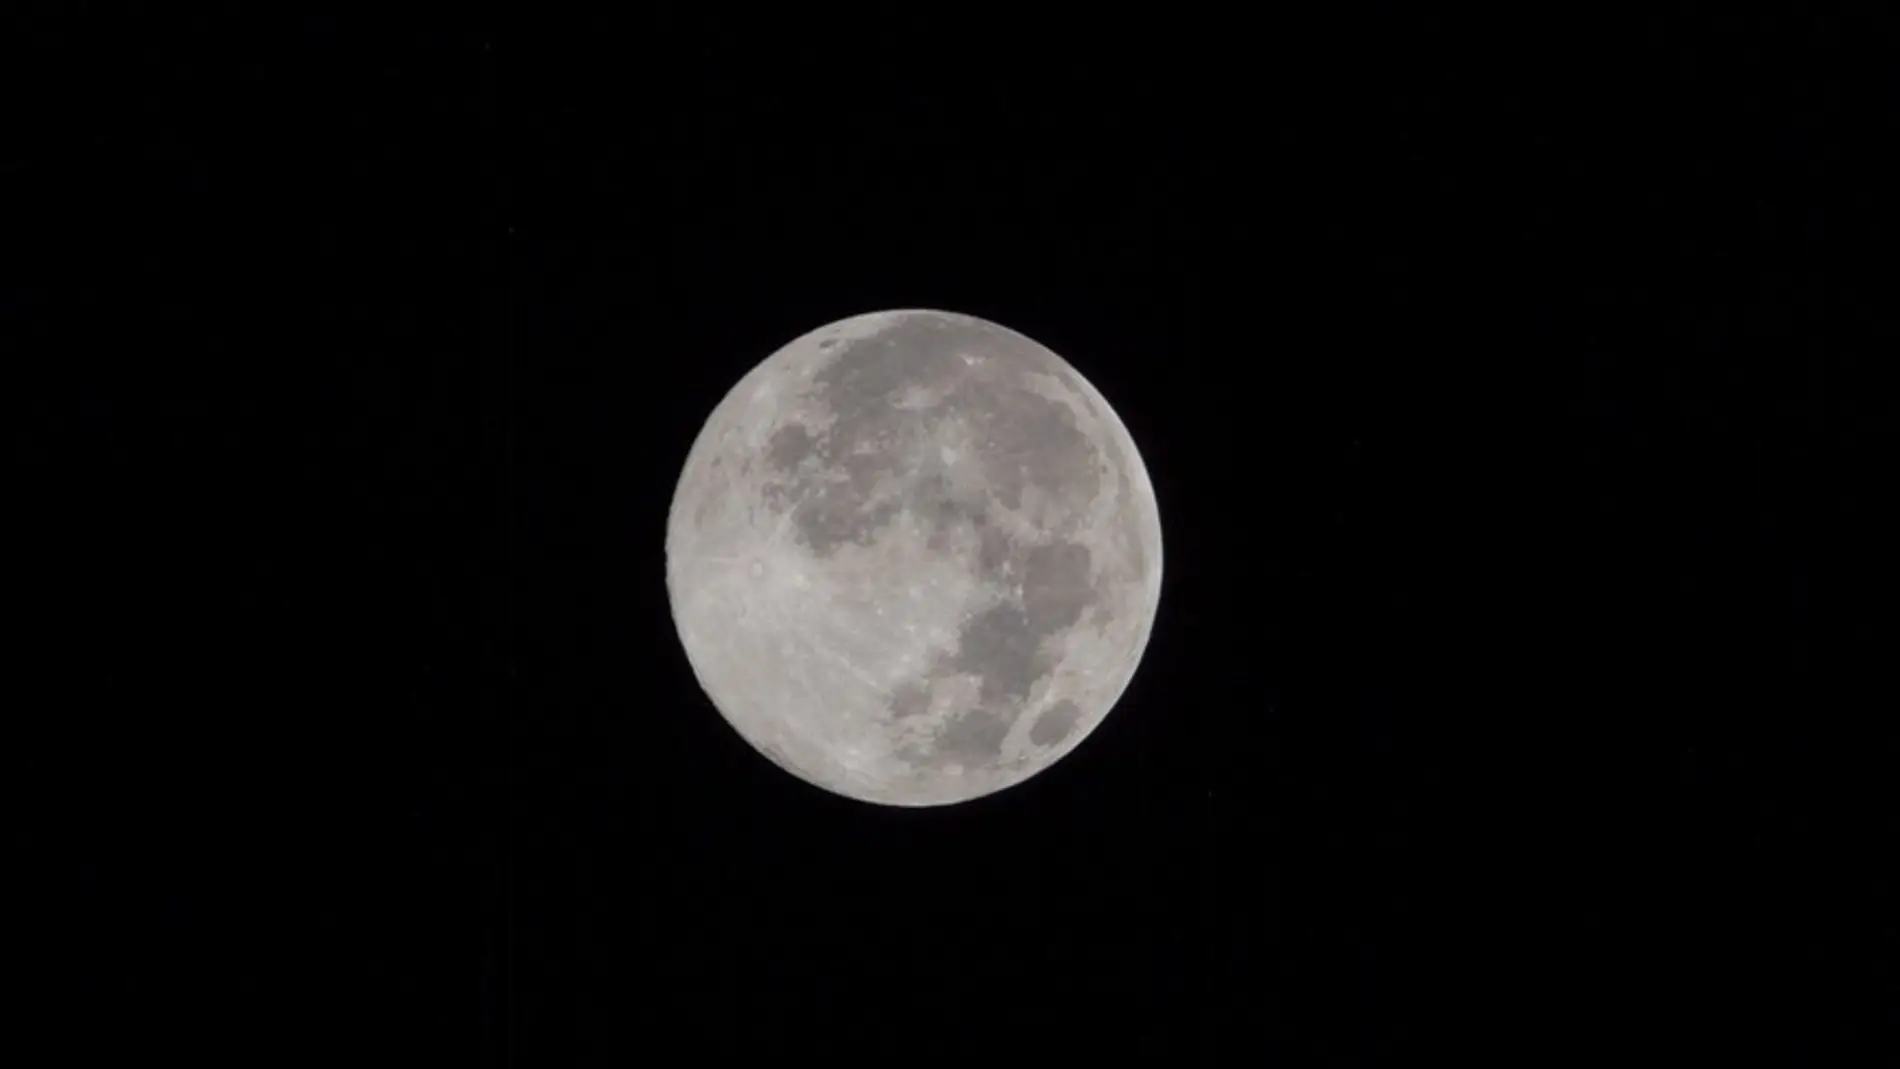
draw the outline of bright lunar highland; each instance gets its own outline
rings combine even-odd
[[[695,675],[713,704],[746,741],[781,768],[823,789],[878,805],[929,806],[965,801],[1018,784],[1067,755],[1100,723],[1128,687],[1154,626],[1162,572],[1161,532],[1154,491],[1133,440],[1104,397],[1062,358],[1022,334],[974,317],[941,311],[903,310],[848,317],[793,340],[745,375],[714,410],[690,450],[671,505],[666,541],[667,584],[674,621]]]

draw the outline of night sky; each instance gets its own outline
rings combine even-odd
[[[1346,15],[898,11],[819,24],[794,11],[591,16],[460,8],[453,16],[118,13],[49,4],[0,19],[0,412],[6,431],[9,833],[14,1011],[80,1065],[135,1050],[209,1064],[692,1065],[770,1058],[827,1065],[1416,1065],[1443,1054],[1539,1066],[1564,1055],[1704,1057],[1739,1048],[1771,1064],[1874,1064],[1900,1045],[1900,899],[1880,860],[1900,833],[1892,648],[1896,309],[1891,145],[1900,134],[1900,22],[1877,17],[1464,20],[1364,9]],[[1139,445],[1160,499],[1167,565],[1155,635],[1124,701],[1074,754],[1017,788],[949,809],[878,809],[812,789],[753,753],[699,692],[667,611],[662,550],[667,506],[693,435],[737,377],[789,339],[836,318],[891,307],[950,308],[1011,326],[1059,352],[1110,399]]]

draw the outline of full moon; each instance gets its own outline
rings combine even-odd
[[[1019,333],[976,317],[940,311],[898,310],[848,317],[792,340],[745,375],[712,412],[688,454],[671,506],[666,539],[667,586],[673,618],[695,676],[714,706],[749,744],[784,770],[827,791],[879,805],[930,806],[963,802],[1019,784],[1072,752],[1117,703],[1135,673],[1156,619],[1162,570],[1161,533],[1154,491],[1131,436],[1103,396],[1061,357]]]

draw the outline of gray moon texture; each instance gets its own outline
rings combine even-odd
[[[1117,704],[1137,669],[1156,618],[1162,573],[1161,529],[1153,487],[1131,435],[1103,396],[1063,359],[1020,333],[975,317],[942,311],[900,310],[853,316],[797,337],[746,374],[715,408],[690,450],[670,508],[666,541],[667,585],[674,622],[697,680],[718,711],[750,745],[792,775],[839,795],[887,806],[935,806],[963,802],[1019,784],[1072,752]]]

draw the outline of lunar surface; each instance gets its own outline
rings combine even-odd
[[[667,582],[674,620],[696,677],[716,708],[751,745],[786,771],[836,794],[885,805],[930,807],[968,800],[1018,784],[1071,752],[1102,720],[1126,690],[1148,641],[1157,609],[1162,568],[1161,533],[1153,489],[1134,443],[1107,401],[1066,362],[1030,338],[981,319],[941,311],[903,310],[847,318],[793,340],[746,375],[716,407],[690,451],[672,503],[667,530]]]

